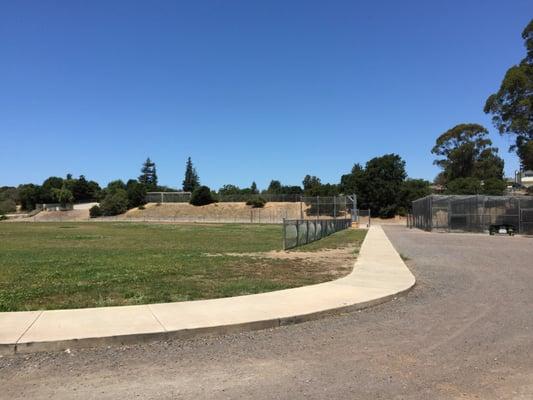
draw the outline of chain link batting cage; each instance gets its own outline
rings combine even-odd
[[[412,202],[412,213],[408,219],[408,227],[414,227],[428,231],[436,230],[445,231],[472,232],[489,232],[491,227],[504,225],[513,227],[516,232],[524,234],[533,234],[533,196],[494,196],[472,195],[431,195]]]

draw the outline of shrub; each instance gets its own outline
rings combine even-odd
[[[145,210],[145,206],[141,204],[138,208],[140,210]]]
[[[16,210],[16,203],[11,199],[7,199],[3,201],[0,201],[0,214],[10,213],[11,212],[15,212]]]
[[[90,208],[89,213],[91,218],[93,218],[100,217],[102,214],[101,208],[97,205],[94,205],[94,206]]]
[[[111,216],[120,214],[125,213],[128,209],[128,195],[125,189],[117,189],[112,193],[107,194],[101,203],[100,206],[103,216]]]
[[[0,213],[0,221],[3,221],[8,219],[8,217],[3,214]]]
[[[210,204],[216,202],[208,186],[200,186],[194,190],[191,196],[190,204],[197,206],[201,206]]]
[[[527,189],[527,194],[529,195],[533,195],[533,186],[532,186],[528,188]]]
[[[262,208],[265,206],[266,202],[266,200],[260,197],[256,197],[258,198],[253,198],[248,200],[246,203],[246,205],[252,206],[252,208]]]

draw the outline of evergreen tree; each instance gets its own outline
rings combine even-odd
[[[193,166],[192,161],[189,156],[186,164],[185,177],[183,181],[183,191],[189,192],[193,192],[197,188],[200,186],[199,178],[195,168]]]
[[[157,181],[156,166],[154,162],[148,157],[144,163],[141,169],[141,174],[138,178],[139,183],[143,184],[146,188],[147,191],[152,191],[156,190],[157,186]]]
[[[254,182],[256,181],[252,182],[250,189],[252,195],[253,194],[258,194],[259,192],[257,188],[256,182]]]

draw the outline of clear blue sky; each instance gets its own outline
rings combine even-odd
[[[430,150],[437,135],[460,122],[477,122],[487,126],[506,163],[506,174],[511,174],[518,164],[514,155],[507,152],[510,139],[500,138],[482,110],[486,97],[497,89],[507,68],[526,55],[520,34],[533,15],[532,0],[424,1],[252,1],[248,0],[192,1],[2,1],[0,8],[0,186],[41,181],[50,175],[82,174],[105,185],[111,179],[137,177],[142,161],[149,155],[157,164],[160,183],[176,187],[181,184],[186,157],[191,156],[203,183],[216,189],[227,182],[247,187],[254,179],[262,189],[273,177],[287,184],[300,184],[306,172],[320,177],[323,182],[335,182],[355,164],[392,151],[405,158],[409,176],[433,179],[437,172]]]

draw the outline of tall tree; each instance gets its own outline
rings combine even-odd
[[[471,177],[483,180],[491,178],[503,179],[503,172],[504,162],[497,154],[498,149],[492,146],[492,142],[489,138],[487,129],[478,124],[460,124],[445,132],[437,138],[436,143],[431,152],[440,157],[433,162],[443,169],[443,173],[442,178],[445,184],[459,178],[469,178]]]
[[[183,182],[183,190],[187,192],[192,192],[200,186],[200,181],[197,172],[192,163],[191,157],[188,157],[186,165],[185,176]]]
[[[527,53],[525,58],[517,65],[513,66],[507,71],[499,89],[497,93],[491,95],[487,100],[484,109],[485,113],[490,113],[495,126],[502,135],[506,134],[514,137],[515,143],[510,147],[509,151],[516,151],[523,167],[527,169],[533,169],[532,157],[528,157],[530,149],[528,145],[533,139],[533,20],[531,20],[522,33],[523,38]]]
[[[395,215],[401,203],[401,191],[403,183],[407,175],[405,169],[405,162],[399,155],[393,154],[388,154],[369,160],[366,164],[364,178],[361,190],[362,197],[364,201],[363,205],[369,207],[372,213],[384,217],[390,217]]]
[[[254,180],[251,185],[250,190],[251,194],[257,194],[259,193],[256,182]]]
[[[141,174],[138,178],[139,183],[143,184],[146,188],[147,191],[152,191],[156,190],[158,181],[156,170],[156,166],[154,162],[148,157],[144,163],[141,169]]]

